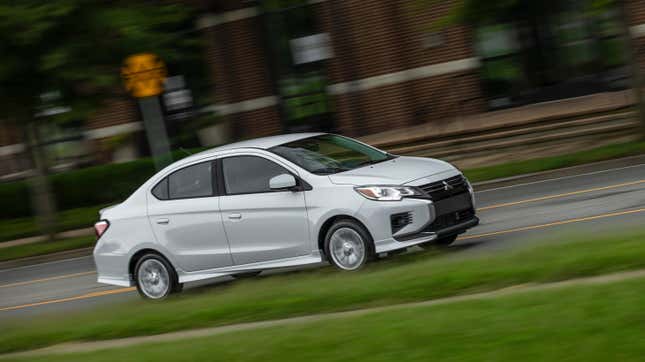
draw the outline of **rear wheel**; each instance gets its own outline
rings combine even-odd
[[[143,256],[138,260],[135,269],[135,278],[137,289],[140,295],[145,298],[155,300],[160,300],[165,298],[172,293],[180,292],[183,286],[182,284],[178,283],[178,279],[175,270],[166,259],[156,254],[151,253]]]
[[[324,246],[324,252],[330,262],[339,269],[351,271],[360,269],[365,263],[373,258],[374,254],[374,248],[372,238],[364,227],[356,221],[350,220],[342,220],[333,224],[326,234]]]
[[[456,241],[456,240],[458,236],[457,234],[449,236],[440,238],[430,242],[425,243],[418,245],[425,249],[430,249],[436,247],[447,247]]]

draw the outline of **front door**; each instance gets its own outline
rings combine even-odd
[[[225,229],[229,242],[234,264],[239,265],[308,255],[312,249],[309,238],[304,191],[277,191],[269,189],[269,181],[272,177],[286,173],[293,173],[272,160],[258,155],[244,155],[223,158],[221,162],[225,193],[221,198],[220,205]]]
[[[196,271],[231,266],[232,262],[229,246],[224,231],[219,206],[219,199],[215,192],[213,172],[214,162],[208,161],[185,167],[167,176],[155,186],[148,198],[148,216],[157,240],[171,255],[180,268],[186,271]]]

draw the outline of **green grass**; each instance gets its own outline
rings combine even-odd
[[[80,208],[62,211],[57,214],[57,232],[91,227],[98,220],[98,211],[108,205],[100,205],[98,206]],[[39,226],[34,218],[30,217],[26,218],[21,218],[0,220],[0,242],[38,235],[40,234]]]
[[[536,291],[514,295],[435,306],[418,307],[286,326],[272,327],[175,342],[154,343],[86,353],[46,356],[30,359],[34,361],[210,361],[325,361],[474,361],[642,361],[645,354],[645,314],[643,307],[645,300],[645,284],[643,278],[609,285],[575,286],[560,290]]]
[[[631,234],[598,236],[582,235],[565,239],[556,244],[548,243],[498,254],[474,253],[467,257],[453,254],[419,253],[390,258],[370,265],[364,270],[356,273],[343,273],[327,268],[283,274],[217,285],[190,291],[161,303],[150,303],[137,300],[110,305],[90,312],[68,313],[63,316],[43,317],[27,322],[23,319],[14,323],[6,322],[0,337],[0,352],[29,349],[69,341],[106,339],[139,335],[147,335],[192,328],[271,319],[423,300],[488,290],[530,282],[546,282],[619,271],[645,268],[645,229]]]
[[[585,151],[576,152],[571,154],[549,157],[520,161],[466,170],[465,173],[472,182],[484,181],[513,176],[573,166],[612,159],[642,154],[645,153],[645,142],[630,142],[605,146]]]
[[[30,244],[20,245],[3,248],[0,248],[0,261],[5,261],[15,259],[47,254],[63,251],[88,247],[93,246],[96,241],[95,236],[91,236],[87,237],[79,237],[53,241],[54,242],[41,242]]]

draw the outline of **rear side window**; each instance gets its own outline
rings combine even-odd
[[[253,156],[236,156],[223,159],[222,164],[224,178],[226,191],[229,194],[239,194],[269,192],[273,191],[269,187],[269,180],[275,176],[282,174],[289,173],[285,168],[273,162],[261,157]]]
[[[173,199],[204,197],[214,195],[212,177],[212,162],[209,161],[187,167],[173,173],[167,177],[168,181],[168,198]]]
[[[157,184],[152,190],[152,194],[157,198],[161,200],[166,200],[169,198],[168,191],[168,178],[165,178]]]

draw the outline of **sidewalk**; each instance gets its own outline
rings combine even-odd
[[[627,107],[633,104],[633,96],[631,91],[619,91],[594,94],[587,96],[534,104],[513,108],[488,112],[448,119],[438,120],[414,126],[392,130],[361,137],[362,141],[377,147],[385,148],[405,143],[411,143],[431,137],[436,138],[448,137],[467,132],[471,133],[493,128],[517,126],[543,119],[565,119],[588,114],[604,112]]]
[[[637,270],[591,277],[587,277],[542,284],[523,284],[492,291],[437,299],[420,302],[408,303],[379,307],[359,309],[350,311],[320,314],[259,322],[244,323],[215,327],[180,331],[148,336],[142,336],[100,341],[66,343],[40,349],[0,355],[0,359],[44,356],[52,354],[82,353],[115,348],[120,348],[150,343],[170,342],[212,336],[241,331],[247,331],[270,327],[276,327],[309,323],[320,321],[379,313],[402,309],[409,309],[450,304],[475,300],[484,300],[513,295],[563,289],[576,286],[582,286],[603,285],[636,279],[645,278],[645,270]]]

